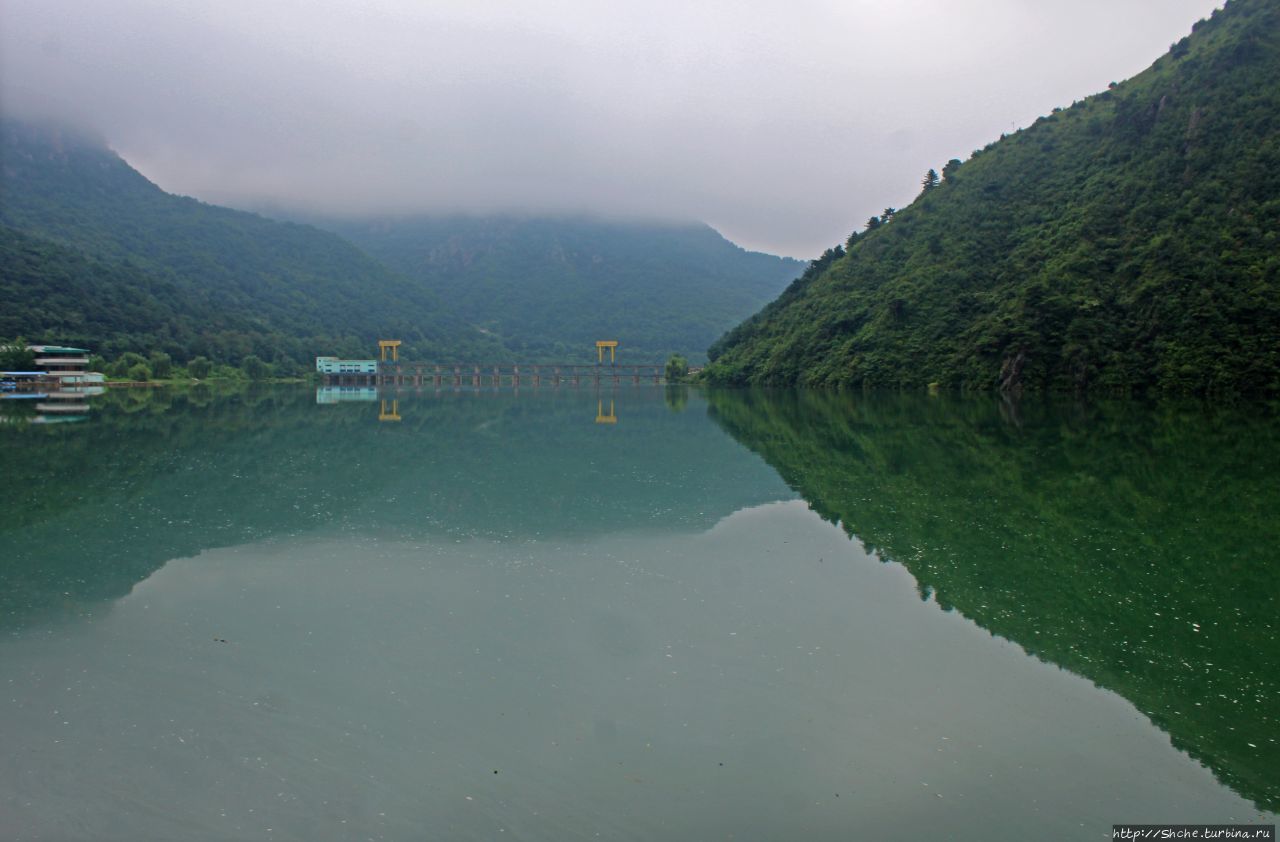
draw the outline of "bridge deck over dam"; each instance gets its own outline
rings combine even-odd
[[[531,364],[515,363],[420,363],[395,361],[377,363],[375,372],[346,372],[321,375],[325,383],[331,385],[420,386],[449,384],[498,385],[505,383],[516,385],[550,386],[629,382],[634,383],[648,382],[659,384],[664,381],[664,365],[659,363],[647,364],[570,364],[548,363]]]

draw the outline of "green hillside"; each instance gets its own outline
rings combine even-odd
[[[715,382],[849,386],[853,385],[1077,390],[1280,391],[1280,0],[1233,0],[1137,77],[1041,119],[1030,127],[946,167],[909,207],[870,221],[867,229],[831,251],[776,301],[714,343],[708,375]]]
[[[339,237],[305,225],[279,222],[165,193],[98,141],[71,132],[4,119],[0,127],[0,296],[0,335],[85,345],[111,356],[124,351],[166,351],[180,361],[199,354],[234,364],[249,354],[305,365],[315,354],[330,353],[369,355],[377,338],[391,336],[405,340],[408,354],[448,359],[467,358],[492,350],[493,341],[446,314],[436,298],[423,287],[393,273]]]
[[[489,331],[522,359],[588,360],[597,339],[621,340],[623,359],[648,362],[677,352],[701,361],[704,349],[717,337],[781,292],[805,268],[801,261],[744,251],[705,225],[621,222],[581,217],[453,216],[363,221],[319,221],[315,224],[338,232],[393,269],[426,285],[466,320]]]

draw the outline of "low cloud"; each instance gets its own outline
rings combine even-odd
[[[19,116],[52,117],[94,127],[122,155],[165,189],[239,207],[283,207],[342,214],[439,211],[556,210],[703,220],[748,247],[800,256],[816,255],[883,207],[910,202],[922,174],[1050,111],[1141,70],[1215,7],[1212,0],[1117,0],[1051,4],[1035,0],[949,0],[750,2],[428,2],[397,0],[359,4],[326,0],[183,2],[164,0],[1,0],[0,5],[0,108]]]

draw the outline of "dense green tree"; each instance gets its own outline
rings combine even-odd
[[[171,357],[166,353],[162,351],[153,351],[148,358],[148,366],[153,376],[159,379],[167,379],[172,373],[173,367]]]
[[[203,356],[197,356],[190,360],[187,364],[186,368],[191,377],[198,379],[204,379],[208,377],[211,370],[212,364],[210,360]]]
[[[241,368],[250,379],[255,380],[260,380],[265,379],[270,376],[270,366],[256,355],[250,355],[245,357],[241,364]]]
[[[680,383],[688,377],[689,369],[689,365],[687,359],[681,355],[677,354],[673,354],[667,361],[665,365],[664,376],[665,380],[669,383]]]
[[[0,370],[15,371],[29,371],[34,369],[36,356],[34,352],[29,350],[27,340],[19,337],[11,340],[0,339]]]
[[[935,169],[930,168],[927,172],[922,181],[923,188],[927,191],[939,185],[940,181],[939,176]]]
[[[136,379],[131,377],[130,370],[140,365],[146,366],[147,360],[141,354],[131,351],[123,354],[105,367],[105,372],[109,377]]]
[[[144,382],[151,379],[152,373],[147,364],[143,363],[137,363],[127,369],[126,375],[129,380],[139,382]]]

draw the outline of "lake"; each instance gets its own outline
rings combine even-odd
[[[4,402],[0,439],[0,839],[1109,839],[1113,822],[1275,823],[1280,805],[1280,419],[1275,406],[766,392],[702,392],[679,387],[484,389],[398,394],[285,387],[123,391],[96,398],[82,421],[42,425],[23,402]]]

